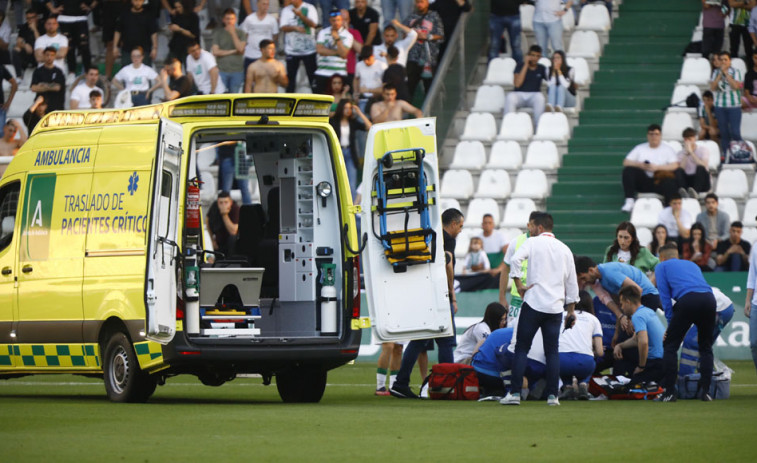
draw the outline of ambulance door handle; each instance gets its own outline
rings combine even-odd
[[[22,272],[25,273],[30,273],[33,271],[33,267],[31,265],[27,265],[23,267],[22,268]]]
[[[4,267],[2,270],[2,275],[8,275],[12,274],[12,270],[11,267]]]

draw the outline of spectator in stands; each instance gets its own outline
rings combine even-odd
[[[65,91],[65,75],[63,71],[55,65],[56,59],[58,55],[58,50],[52,46],[47,46],[44,51],[44,63],[33,72],[30,89],[38,94],[36,96],[44,96],[48,107],[48,112],[64,109]]]
[[[703,29],[702,42],[702,55],[709,59],[711,54],[720,52],[723,46],[725,22],[725,18],[728,14],[729,9],[727,4],[722,6],[709,3],[707,0],[701,0],[703,9],[702,14],[702,25]]]
[[[224,13],[223,20],[223,27],[215,29],[213,33],[213,44],[211,50],[212,54],[216,57],[220,78],[227,92],[234,93],[240,92],[244,82],[246,69],[243,64],[244,60],[243,56],[246,51],[246,37],[244,31],[236,26],[236,14],[233,9],[228,8]]]
[[[709,153],[706,147],[697,145],[697,132],[692,128],[687,128],[682,132],[683,142],[683,146],[681,151],[677,155],[679,167],[674,171],[679,188],[679,192],[682,197],[698,198],[698,194],[709,191],[711,186],[709,170]]]
[[[121,56],[121,62],[122,66],[128,65],[130,61],[130,57],[125,54],[122,56],[121,50],[132,50],[137,47],[142,47],[144,54],[144,63],[150,66],[156,58],[158,49],[157,24],[151,12],[144,8],[144,0],[131,0],[131,7],[123,9],[116,26],[113,43],[113,52],[115,57]]]
[[[668,237],[677,240],[679,244],[690,237],[690,229],[694,222],[689,212],[682,208],[682,199],[679,194],[674,193],[671,198],[668,206],[661,211],[658,216],[658,223],[664,225],[668,232]]]
[[[595,356],[599,358],[604,355],[602,326],[599,320],[594,314],[591,295],[582,289],[579,293],[579,300],[575,308],[575,323],[571,329],[564,329],[560,331],[559,340],[560,375],[564,385],[559,398],[564,399],[570,399],[589,400],[588,384],[596,365]],[[578,382],[576,391],[573,387],[573,378]],[[563,322],[564,326],[566,315],[564,311]]]
[[[371,107],[371,119],[373,123],[376,123],[402,120],[405,113],[414,115],[417,118],[423,117],[422,111],[404,100],[397,100],[397,90],[390,84],[385,84],[382,93],[383,101],[374,103]]]
[[[91,66],[91,52],[89,38],[89,33],[88,16],[97,0],[63,0],[65,1],[56,2],[57,6],[53,6],[53,1],[48,2],[47,6],[51,13],[58,16],[58,20],[61,33],[67,38],[68,44],[68,49],[66,59],[69,73],[75,74],[76,66],[76,53],[78,53],[82,63],[82,68],[86,70]]]
[[[552,60],[552,64],[549,70],[547,81],[548,86],[547,99],[547,110],[551,111],[555,110],[559,112],[565,107],[574,107],[576,99],[575,97],[576,87],[574,80],[574,72],[572,68],[567,65],[567,60],[563,51],[558,50],[553,53]]]
[[[97,90],[93,90],[90,92],[89,99],[90,109],[103,109],[103,96],[102,92]]]
[[[470,0],[436,0],[430,5],[430,9],[438,12],[441,18],[444,32],[446,40],[440,44],[439,56],[442,57],[445,53],[447,42],[452,36],[460,17],[463,12],[471,11],[472,7]]]
[[[368,6],[367,0],[355,0],[354,4],[354,8],[349,10],[350,22],[354,28],[359,31],[366,45],[379,45],[381,42],[378,25],[379,19],[379,13],[373,8]]]
[[[491,269],[491,265],[487,256],[483,249],[483,240],[479,237],[471,237],[468,251],[465,256],[463,266],[463,274],[476,273],[488,271]]]
[[[112,82],[115,87],[120,90],[128,90],[131,94],[131,101],[134,106],[146,105],[150,103],[152,92],[158,88],[162,87],[162,83],[157,72],[151,67],[143,63],[144,53],[142,47],[137,47],[130,52],[131,64],[121,68],[114,78]],[[152,81],[156,81],[153,87],[151,85]]]
[[[699,140],[711,140],[719,142],[719,135],[718,122],[715,116],[714,107],[714,98],[713,94],[709,89],[702,93],[702,100],[698,109],[698,116],[700,128],[699,134],[698,136]]]
[[[752,55],[752,61],[754,64],[747,70],[744,80],[744,90],[742,100],[742,108],[746,111],[754,111],[757,107],[757,47]],[[757,19],[757,13],[752,15]],[[757,40],[757,31],[754,39]]]
[[[335,73],[329,80],[328,88],[326,93],[334,97],[334,102],[331,107],[330,113],[330,117],[333,117],[339,102],[343,99],[351,99],[350,86],[345,83],[345,77]]]
[[[352,27],[348,10],[342,8],[341,13],[344,28],[353,36],[353,41],[347,56],[347,82],[352,83],[354,79],[358,57],[361,52],[364,45],[362,36],[358,30]]]
[[[337,107],[334,117],[330,118],[330,122],[340,142],[341,149],[349,180],[352,197],[355,197],[356,191],[358,184],[358,168],[362,163],[364,153],[358,152],[356,142],[356,135],[358,130],[369,130],[372,124],[359,107],[347,99],[342,99]]]
[[[628,264],[634,266],[643,272],[648,275],[653,272],[654,268],[659,261],[647,248],[641,246],[638,239],[635,226],[630,221],[624,221],[619,224],[616,229],[616,238],[613,243],[606,249],[604,262],[619,262]]]
[[[0,124],[4,127],[8,111],[10,108],[18,88],[18,84],[15,78],[10,73],[5,66],[0,66]],[[7,81],[10,85],[10,92],[6,100],[5,96],[5,92],[2,86],[2,81]]]
[[[359,98],[366,101],[371,98],[378,98],[381,94],[383,90],[383,85],[382,78],[388,66],[375,58],[372,46],[368,45],[363,47],[360,57],[361,61],[357,63],[354,84],[355,87],[358,91]]]
[[[547,71],[545,67],[538,63],[542,53],[542,48],[538,45],[534,45],[530,47],[525,63],[517,65],[514,71],[514,90],[507,93],[504,112],[506,114],[514,111],[521,107],[527,106],[531,107],[533,111],[534,125],[538,124],[539,119],[545,108],[545,99],[541,89],[541,83],[547,79]]]
[[[678,251],[674,245],[670,244],[662,248],[660,254],[661,262],[655,269],[656,280],[668,322],[663,343],[664,353],[663,357],[665,372],[662,385],[665,391],[659,399],[664,402],[676,401],[675,386],[678,376],[678,352],[686,334],[693,324],[697,326],[698,334],[701,377],[697,388],[699,396],[704,402],[713,400],[708,393],[713,371],[712,335],[715,327],[716,313],[716,301],[710,285],[706,282],[699,268],[693,263],[678,259]]]
[[[643,304],[641,293],[636,286],[626,286],[619,291],[619,300],[625,316],[631,319],[634,329],[635,335],[622,342],[615,344],[614,351],[616,359],[623,359],[624,349],[638,347],[638,362],[631,379],[631,384],[637,384],[645,382],[660,382],[665,374],[663,359],[663,342],[665,330],[654,309]]]
[[[757,245],[751,251],[749,259],[749,270],[746,287],[747,287],[745,304],[744,305],[744,314],[749,320],[749,340],[752,357],[755,368],[757,368],[757,311],[754,318],[751,316],[752,312],[752,306],[757,307],[757,297],[755,297],[755,288],[757,288]],[[752,18],[756,17],[753,13]]]
[[[413,0],[387,0],[381,2],[382,12],[384,20],[384,27],[386,27],[394,21],[397,20],[404,23],[411,14],[413,9]]]
[[[316,42],[316,48],[318,56],[318,65],[315,73],[316,83],[316,93],[325,93],[327,88],[328,79],[334,74],[338,74],[347,77],[347,56],[352,46],[354,38],[343,25],[343,20],[341,13],[338,9],[333,9],[329,14],[329,19],[331,26],[323,29],[319,32]]]
[[[189,44],[200,41],[200,35],[199,16],[192,10],[192,0],[174,1],[174,8],[170,18],[170,23],[168,27],[172,34],[171,38],[168,44],[170,55],[179,59],[182,63],[186,61]]]
[[[408,86],[411,97],[414,96],[415,90],[419,82],[423,81],[425,92],[428,93],[439,59],[439,46],[446,39],[441,18],[437,12],[429,10],[429,0],[415,0],[416,11],[404,21],[406,26],[415,30],[418,34],[415,45],[409,50],[406,68],[408,79]]]
[[[668,243],[672,241],[668,236],[667,228],[664,225],[658,224],[653,230],[652,234],[653,238],[651,242],[649,243],[648,248],[655,257],[659,257],[659,248]]]
[[[738,57],[739,55],[740,42],[743,42],[747,67],[752,67],[752,56],[753,44],[748,29],[752,9],[757,5],[757,0],[728,0],[728,4],[732,9],[732,13],[730,23],[729,39],[731,56]]]
[[[694,262],[703,272],[710,271],[714,268],[714,259],[711,259],[711,254],[713,250],[712,246],[706,240],[704,227],[700,222],[695,222],[690,229],[690,236],[689,240],[684,241],[682,245],[682,259]]]
[[[116,57],[114,42],[116,28],[120,20],[120,16],[124,8],[124,0],[104,0],[99,4],[100,8],[102,27],[102,39],[105,50],[105,76],[109,78],[113,75],[113,68]],[[128,52],[133,49],[127,48]]]
[[[91,108],[90,103],[90,93],[94,91],[98,92],[102,95],[103,91],[97,86],[100,76],[98,67],[90,66],[86,71],[85,78],[72,90],[70,98],[70,109],[87,109]]]
[[[479,236],[483,242],[483,249],[487,256],[494,270],[502,264],[504,256],[508,247],[508,243],[506,238],[502,232],[496,229],[492,214],[486,212],[482,219],[482,232]],[[492,274],[499,274],[500,269]]]
[[[286,88],[289,82],[284,65],[275,59],[276,48],[274,42],[265,38],[260,43],[260,48],[262,52],[261,58],[252,63],[247,69],[244,89],[245,93],[279,93],[279,86]]]
[[[44,95],[38,95],[32,105],[23,115],[23,120],[26,125],[28,134],[31,135],[37,124],[48,111],[48,106]]]
[[[503,46],[503,36],[505,29],[507,29],[510,42],[512,58],[519,64],[523,64],[523,55],[521,47],[521,27],[520,4],[525,3],[525,0],[492,0],[489,21],[490,44],[488,54],[488,60],[498,57]]]
[[[507,309],[498,302],[491,302],[487,306],[482,320],[469,326],[461,336],[453,354],[455,363],[470,364],[475,350],[482,345],[486,338],[496,330],[506,326],[507,318]]]
[[[290,4],[281,10],[280,17],[280,30],[285,33],[285,48],[287,73],[289,82],[286,91],[291,94],[295,91],[297,74],[301,61],[303,62],[311,88],[315,88],[316,52],[315,29],[318,25],[318,14],[314,6],[301,0],[292,0]]]
[[[410,96],[407,84],[407,74],[404,66],[398,62],[399,54],[399,50],[393,45],[388,47],[386,55],[386,61],[388,65],[382,78],[382,84],[392,84],[397,90],[398,95],[397,98],[405,101],[410,102]],[[375,55],[375,47],[374,49],[374,57]]]
[[[741,141],[740,127],[742,114],[741,109],[741,90],[743,86],[743,78],[740,71],[731,66],[730,54],[722,51],[719,56],[719,63],[720,67],[714,70],[710,82],[710,89],[715,92],[714,109],[720,132],[720,142],[722,152],[727,154],[731,141]]]
[[[169,58],[160,74],[161,82],[166,101],[170,101],[179,98],[197,94],[197,88],[191,77],[184,75],[182,69],[181,63],[175,58]]]
[[[548,42],[552,45],[552,51],[564,50],[562,37],[563,33],[562,17],[572,5],[573,1],[569,0],[566,3],[561,0],[535,0],[535,8],[533,20],[533,27],[537,43],[546,54]]]
[[[224,93],[225,89],[219,77],[219,72],[215,58],[210,52],[203,50],[197,42],[193,42],[188,45],[187,49],[188,55],[186,59],[186,67],[187,73],[191,73],[193,79],[198,90],[198,94],[217,94]]]
[[[739,221],[735,221],[731,223],[729,231],[729,239],[720,242],[716,248],[716,272],[737,271],[746,271],[749,265],[748,258],[751,248],[750,243],[741,239],[743,228],[743,223]]]
[[[729,239],[729,227],[730,219],[727,213],[718,209],[719,199],[717,195],[713,193],[709,193],[705,198],[705,211],[700,212],[695,219],[695,221],[702,224],[706,230],[705,238],[713,248],[717,248],[718,242]]]
[[[261,51],[260,44],[262,40],[270,40],[278,44],[279,25],[276,18],[268,12],[270,4],[270,0],[257,0],[257,11],[253,14],[248,15],[239,27],[243,30],[247,37],[244,55],[244,70],[248,69],[250,64],[261,57]]]
[[[669,145],[662,143],[661,128],[658,124],[651,124],[647,129],[647,143],[638,144],[626,157],[623,162],[623,168],[622,180],[625,197],[625,202],[621,210],[630,213],[633,208],[637,192],[652,192],[663,195],[667,204],[676,188],[675,177],[673,171],[679,167],[676,154]]]
[[[35,58],[34,46],[36,41],[40,36],[40,28],[38,15],[35,10],[31,9],[26,11],[26,23],[19,25],[17,38],[12,57],[13,64],[16,71],[16,75],[22,78],[24,74],[24,70],[28,68],[33,68],[37,66],[37,62]]]
[[[224,190],[218,194],[217,200],[211,206],[208,211],[207,222],[207,226],[212,238],[214,251],[215,250],[228,256],[233,250],[237,237],[240,207],[231,197],[228,191]]]
[[[46,49],[51,46],[56,52],[54,66],[60,69],[64,74],[65,80],[66,64],[65,60],[68,50],[68,39],[63,35],[58,32],[58,25],[57,16],[51,15],[45,21],[45,34],[38,37],[35,42],[34,47],[35,57],[38,65],[43,65],[46,61]]]
[[[7,121],[3,126],[3,135],[0,139],[0,156],[14,156],[18,150],[27,140],[27,136],[21,124],[16,120],[12,119]]]
[[[392,23],[386,26],[383,33],[383,43],[374,47],[374,54],[378,60],[387,62],[387,51],[389,47],[394,46],[398,49],[398,53],[397,63],[406,68],[407,64],[408,52],[414,45],[419,34],[413,29],[409,28],[395,19]],[[398,41],[398,29],[404,34],[404,38]]]

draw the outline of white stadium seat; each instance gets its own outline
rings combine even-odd
[[[585,58],[578,57],[567,57],[566,60],[568,65],[573,69],[574,73],[574,80],[579,87],[586,86],[591,83],[591,74],[589,66]]]
[[[742,234],[741,239],[748,242],[753,245],[756,240],[757,242],[757,228],[749,227],[744,227],[742,231]]]
[[[746,175],[744,171],[739,169],[723,169],[718,177],[717,185],[715,190],[715,194],[722,198],[728,197],[735,198],[744,198],[748,193],[748,184]]]
[[[519,228],[507,227],[505,228],[500,228],[499,230],[505,238],[508,243],[518,236],[524,232]],[[521,199],[517,201],[522,201]]]
[[[685,112],[668,112],[663,119],[662,130],[662,136],[663,140],[675,140],[682,141],[683,139],[682,133],[685,128],[693,128],[694,124],[690,115]]]
[[[696,142],[698,146],[705,147],[708,151],[708,161],[709,169],[713,172],[717,170],[720,165],[721,161],[721,156],[719,144],[711,140],[700,140]]]
[[[542,199],[548,195],[549,191],[549,187],[546,175],[543,171],[536,169],[524,169],[519,172],[516,181],[514,190],[512,194],[513,197],[521,198]]]
[[[718,210],[722,211],[728,214],[729,220],[731,222],[738,220],[740,216],[738,211],[738,207],[736,202],[733,198],[729,198],[719,198],[718,203]]]
[[[744,79],[747,71],[747,67],[745,61],[742,59],[738,57],[734,57],[731,61],[731,67],[732,67],[740,72],[742,80]]]
[[[469,228],[480,226],[485,214],[491,214],[494,221],[496,224],[500,219],[500,212],[498,204],[496,200],[489,198],[477,198],[472,200],[469,204],[467,212],[465,216],[464,226],[469,226]]]
[[[657,225],[659,213],[663,210],[662,202],[656,198],[639,198],[635,203],[632,211],[630,221],[637,227],[645,227],[652,228]]]
[[[484,198],[505,199],[511,194],[511,185],[509,175],[506,170],[484,170],[479,179],[478,188],[474,196],[477,198]]]
[[[529,169],[536,169],[553,170],[558,168],[560,164],[560,160],[557,148],[553,141],[532,141],[529,145],[527,150],[526,159],[523,167]]]
[[[757,198],[750,198],[745,204],[743,216],[741,220],[744,226],[751,227],[757,226]],[[736,220],[735,218],[730,221]]]
[[[637,237],[639,241],[640,245],[645,247],[652,242],[653,237],[650,228],[644,227],[637,227],[636,230]]]
[[[503,140],[529,141],[533,135],[533,126],[531,117],[528,113],[522,112],[512,112],[514,113],[509,113],[504,116],[499,134],[496,139]]]
[[[757,112],[747,113],[749,112],[742,112],[741,130],[741,134],[743,139],[751,141],[757,143]]]
[[[439,197],[439,207],[442,212],[448,209],[456,209],[461,211],[461,207],[459,201],[453,198],[447,198]]]
[[[601,51],[601,47],[599,39],[595,31],[574,31],[571,37],[570,44],[568,50],[568,55],[572,57],[595,58],[593,59],[599,58]]]
[[[604,4],[586,4],[581,9],[578,25],[576,27],[576,31],[585,30],[600,31],[607,32],[611,27],[611,19],[607,9]]]
[[[694,220],[701,211],[701,206],[698,199],[692,198],[684,198],[682,201],[682,209],[687,211]]]
[[[528,222],[530,214],[536,209],[536,205],[532,199],[524,198],[516,198],[508,201],[505,207],[504,217],[501,226],[506,227],[525,227]]]
[[[695,85],[676,85],[671,98],[671,108],[668,110],[676,110],[696,113],[699,108],[690,108],[686,106],[686,100],[693,92],[701,101],[701,91],[699,87]]]
[[[522,31],[527,31],[534,32],[533,23],[533,19],[535,11],[534,5],[530,4],[520,4],[520,15],[521,27]]]
[[[516,65],[515,59],[508,57],[504,58],[495,58],[490,61],[487,68],[487,73],[485,78],[483,84],[489,85],[513,86],[514,72]]]
[[[440,196],[447,198],[464,199],[470,198],[474,191],[473,179],[471,173],[466,170],[447,170],[444,174],[441,180]]]
[[[499,85],[481,85],[478,89],[476,93],[474,105],[471,111],[476,112],[485,112],[500,113],[503,111],[505,104],[505,93],[503,87]]]
[[[686,58],[682,66],[678,84],[707,85],[711,76],[711,67],[709,61],[705,58]]]
[[[550,140],[556,142],[566,142],[570,137],[570,128],[567,116],[561,112],[556,112],[554,113],[545,113],[540,117],[536,133],[534,136],[534,140]]]
[[[484,145],[479,141],[460,141],[457,145],[454,153],[452,162],[450,166],[451,169],[480,170],[486,165],[486,153]]]
[[[663,140],[663,143],[671,147],[675,153],[679,153],[683,148],[683,146],[681,142],[677,140]]]
[[[461,137],[462,140],[468,140],[491,141],[495,138],[497,131],[495,117],[490,113],[472,113],[467,116],[463,133]]]
[[[563,33],[568,33],[574,30],[576,22],[573,10],[570,7],[565,14],[561,17],[563,28]]]
[[[522,164],[522,151],[519,143],[513,140],[505,141],[500,140],[495,142],[492,146],[489,161],[486,167],[492,169],[519,170]]]

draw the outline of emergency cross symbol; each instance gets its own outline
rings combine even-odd
[[[138,185],[139,177],[135,170],[135,172],[130,176],[129,181],[128,190],[131,196],[132,194],[132,197],[138,188]]]

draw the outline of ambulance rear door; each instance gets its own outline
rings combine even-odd
[[[148,246],[147,267],[145,287],[146,324],[147,328],[146,337],[151,340],[165,344],[174,338],[176,326],[177,278],[177,263],[181,253],[177,244],[179,225],[179,187],[183,134],[182,126],[166,119],[161,119],[153,179]]]
[[[423,118],[372,125],[367,137],[361,191],[361,230],[368,236],[362,256],[367,302],[374,336],[381,341],[434,338],[453,335],[454,329],[448,295],[441,218],[436,192],[439,181],[434,118]],[[427,247],[420,243],[421,251],[434,258],[430,261],[420,262],[414,257],[407,260],[407,266],[387,254],[387,246],[391,246],[392,236],[402,236],[402,232],[408,230],[416,234],[423,229],[431,239]],[[382,197],[386,198],[385,204],[392,209],[384,214],[379,206]],[[425,216],[420,215],[418,206],[419,201],[426,203]],[[405,239],[394,238],[395,245],[401,246]],[[391,162],[383,161],[388,157],[394,158]]]

